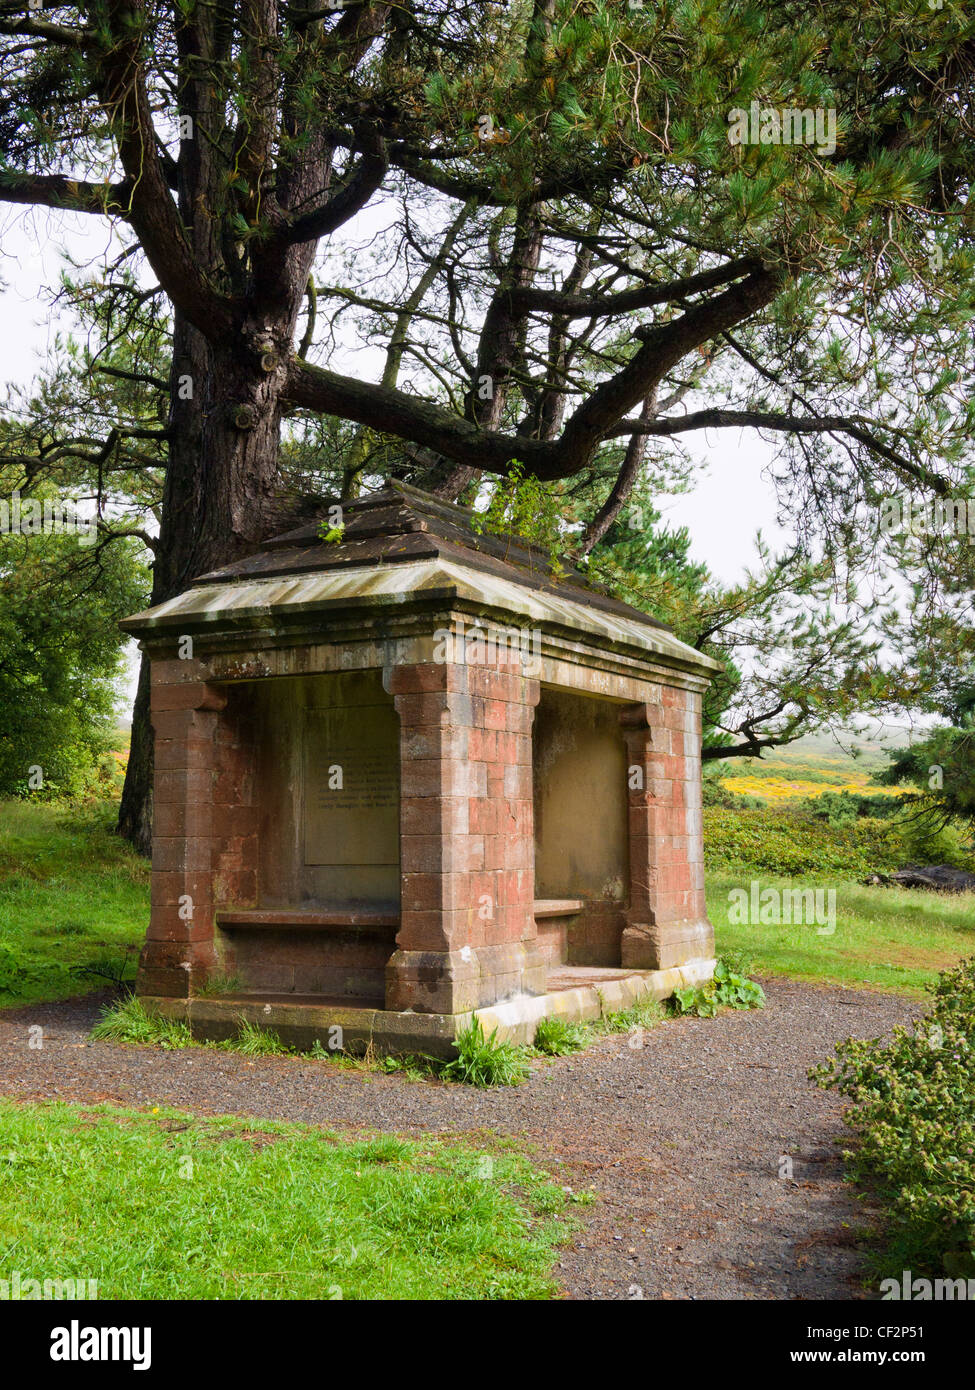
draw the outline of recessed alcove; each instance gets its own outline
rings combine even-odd
[[[400,904],[399,831],[399,724],[392,698],[383,688],[379,670],[309,675],[234,686],[230,697],[249,712],[256,797],[256,895],[253,904],[233,900],[233,877],[228,880],[229,895],[216,909],[217,947],[226,973],[238,977],[249,992],[382,1002],[386,966],[394,951]]]
[[[628,880],[628,797],[626,756],[618,703],[542,685],[533,728],[533,769],[535,852],[534,869],[536,897],[548,902],[535,912],[539,940],[549,962],[574,965],[619,966]]]

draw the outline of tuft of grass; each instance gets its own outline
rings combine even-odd
[[[203,984],[197,987],[195,992],[198,997],[205,998],[210,998],[239,993],[243,989],[244,983],[241,977],[235,973],[226,974],[218,972],[212,972]]]
[[[293,1049],[284,1044],[278,1034],[270,1030],[266,1030],[252,1023],[242,1016],[238,1016],[238,1031],[236,1036],[219,1044],[221,1048],[234,1051],[249,1056],[266,1056],[289,1055],[293,1053]]]
[[[496,1029],[486,1039],[480,1019],[473,1018],[470,1024],[458,1034],[455,1041],[459,1056],[444,1065],[440,1074],[446,1079],[476,1086],[517,1085],[524,1081],[528,1073],[525,1050],[505,1042],[498,1042]]]
[[[196,1041],[186,1023],[148,1012],[138,997],[131,995],[102,1009],[100,1018],[92,1028],[90,1036],[95,1040],[138,1045],[157,1045],[170,1050],[192,1046],[213,1046],[251,1056],[289,1055],[294,1051],[286,1046],[276,1033],[261,1028],[239,1016],[237,1036],[219,1043],[206,1044]]]
[[[378,1164],[389,1163],[402,1163],[410,1158],[412,1150],[410,1144],[397,1136],[385,1134],[373,1138],[363,1149],[361,1162]]]
[[[548,1056],[559,1056],[568,1055],[584,1049],[589,1041],[589,1035],[584,1026],[554,1016],[541,1019],[537,1026],[534,1038],[534,1046],[537,1051]]]
[[[558,1297],[553,1271],[557,1250],[576,1224],[565,1220],[566,1198],[550,1177],[513,1152],[487,1157],[459,1144],[382,1135],[346,1141],[312,1127],[231,1117],[204,1117],[169,1109],[149,1114],[105,1105],[20,1104],[0,1099],[0,1185],[0,1248],[15,1252],[22,1278],[96,1278],[100,1300],[534,1300]]]
[[[647,995],[628,1009],[612,1013],[603,1012],[599,1020],[593,1022],[590,1026],[593,1032],[599,1034],[625,1033],[638,1029],[647,1030],[664,1021],[668,1016],[664,1005],[652,996]]]
[[[104,1007],[98,1020],[92,1028],[90,1036],[95,1040],[144,1045],[158,1045],[170,1051],[194,1045],[188,1025],[182,1022],[147,1012],[141,1001],[133,994],[113,1004]]]

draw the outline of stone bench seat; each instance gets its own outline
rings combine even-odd
[[[573,915],[584,908],[584,901],[577,899],[547,899],[543,900],[535,900],[533,904],[533,912],[536,919],[549,919]]]
[[[533,913],[536,926],[538,947],[549,969],[564,963],[567,959],[569,919],[574,917],[585,908],[583,899],[535,899],[533,903]]]
[[[385,934],[394,933],[400,926],[400,914],[362,910],[328,911],[288,908],[284,909],[239,909],[216,912],[216,925],[225,930],[245,929],[314,930],[325,932],[379,932]]]

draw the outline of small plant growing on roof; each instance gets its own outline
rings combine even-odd
[[[514,459],[505,478],[500,479],[484,512],[473,514],[470,527],[478,534],[515,535],[549,552],[551,571],[556,578],[564,577],[565,572],[561,562],[564,550],[561,528],[561,498],[553,488],[531,475],[526,476],[524,464]]]

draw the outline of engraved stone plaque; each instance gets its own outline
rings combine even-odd
[[[307,865],[338,866],[395,865],[399,862],[399,744],[397,715],[391,706],[375,705],[306,711],[304,748],[304,860]]]

